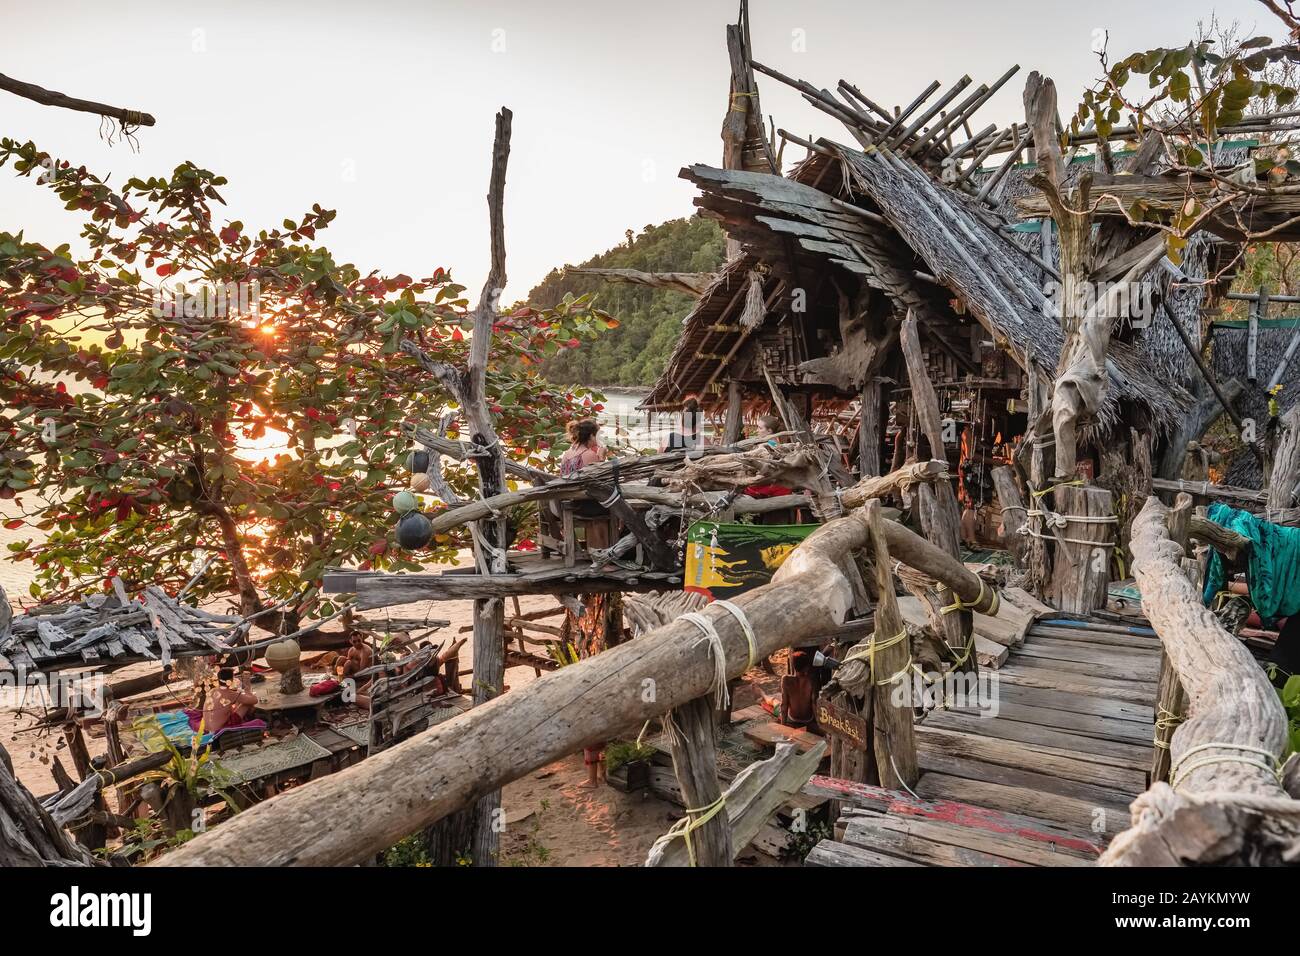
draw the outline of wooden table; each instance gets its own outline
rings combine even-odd
[[[310,708],[318,710],[325,704],[342,695],[342,686],[327,694],[316,696],[310,694],[310,685],[305,683],[304,689],[296,694],[284,694],[279,689],[279,680],[269,679],[265,683],[253,686],[252,691],[259,698],[254,710],[269,713],[278,713],[298,709]]]

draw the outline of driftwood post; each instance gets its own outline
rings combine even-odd
[[[735,856],[727,812],[719,804],[723,792],[717,775],[716,744],[715,736],[717,724],[714,708],[710,697],[698,697],[674,709],[666,723],[674,771],[682,791],[691,830],[689,838],[694,865],[705,867],[730,867]]]
[[[873,500],[865,506],[870,552],[875,567],[878,597],[875,612],[873,641],[878,645],[888,645],[874,655],[871,691],[872,707],[872,746],[881,785],[889,789],[914,786],[919,775],[913,729],[913,712],[909,694],[904,693],[902,702],[898,699],[900,690],[904,691],[912,685],[912,656],[910,643],[895,595],[891,557],[883,529],[879,502]]]
[[[992,468],[991,475],[1002,514],[1002,541],[1018,567],[1024,567],[1028,549],[1027,536],[1021,534],[1021,529],[1025,526],[1027,519],[1027,510],[1011,469],[1006,466]]]
[[[921,432],[929,442],[931,459],[947,461],[937,395],[928,376],[919,338],[916,316],[910,309],[900,328],[900,340],[911,385],[913,414],[918,418]],[[941,583],[936,592],[925,591],[918,595],[928,608],[930,621],[945,643],[953,660],[961,670],[973,670],[978,666],[973,651],[973,619],[970,611],[959,606],[949,611],[942,610],[957,604],[951,591]],[[916,489],[921,523],[928,539],[939,548],[956,559],[960,559],[960,513],[951,484],[946,480],[935,484],[924,483]]]
[[[728,386],[728,401],[722,441],[722,445],[732,445],[739,441],[742,436],[743,421],[742,388],[740,381],[732,380]]]
[[[499,301],[507,279],[503,208],[506,172],[509,159],[512,113],[503,107],[496,117],[490,184],[488,196],[491,254],[490,269],[473,316],[473,330],[467,367],[463,371],[429,358],[409,339],[401,347],[446,386],[459,405],[477,452],[474,459],[479,473],[482,497],[488,498],[506,491],[505,462],[486,395],[486,370]],[[500,598],[475,600],[473,627],[473,704],[479,707],[501,694],[504,684],[504,606]],[[481,796],[471,828],[471,859],[475,865],[496,865],[499,847],[500,792],[494,791]],[[505,573],[506,519],[479,520],[474,529],[474,553],[481,572]]]
[[[1099,862],[1110,865],[1153,866],[1200,864],[1262,865],[1296,861],[1300,856],[1300,801],[1291,798],[1280,783],[1280,758],[1286,745],[1287,719],[1276,692],[1247,648],[1219,624],[1181,568],[1182,549],[1169,538],[1166,506],[1153,496],[1148,499],[1133,525],[1134,568],[1145,611],[1187,695],[1187,717],[1171,736],[1171,784],[1156,783],[1132,805],[1133,826],[1113,840]]]
[[[1184,716],[1185,698],[1181,684],[1171,663],[1168,652],[1162,648],[1161,663],[1158,684],[1155,729],[1151,775],[1151,783],[1167,782],[1170,766],[1170,739],[1177,724],[1181,722]],[[1187,493],[1178,493],[1174,506],[1166,516],[1169,539],[1187,554],[1189,522],[1192,515],[1193,499]]]
[[[874,378],[869,380],[862,386],[859,432],[859,474],[862,478],[881,474],[881,383]]]
[[[1059,485],[1052,494],[1060,513],[1049,515],[1057,545],[1051,587],[1051,603],[1063,612],[1087,614],[1106,605],[1110,571],[1110,553],[1114,546],[1115,520],[1111,493],[1102,488]],[[1044,503],[1039,507],[1047,511]]]

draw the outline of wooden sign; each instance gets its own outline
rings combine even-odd
[[[866,720],[860,715],[849,710],[831,703],[824,697],[818,698],[817,719],[821,729],[838,737],[855,749],[864,751],[868,749],[868,733]]]

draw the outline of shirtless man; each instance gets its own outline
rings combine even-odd
[[[338,660],[335,666],[335,673],[341,678],[348,678],[369,667],[374,663],[374,655],[372,650],[366,643],[363,636],[360,632],[353,632],[349,638],[349,648],[344,656]]]
[[[251,675],[247,670],[239,674],[238,686],[220,683],[208,694],[203,713],[203,729],[205,733],[214,734],[228,726],[241,724],[249,719],[258,700],[257,696],[250,691]],[[233,673],[227,668],[219,672],[219,681],[231,680]]]

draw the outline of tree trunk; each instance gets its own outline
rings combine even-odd
[[[1063,528],[1055,529],[1056,556],[1051,589],[1053,606],[1068,613],[1085,615],[1106,606],[1114,537],[1114,524],[1105,520],[1114,517],[1111,492],[1100,488],[1068,486],[1058,486],[1053,494],[1059,513],[1067,521]]]

